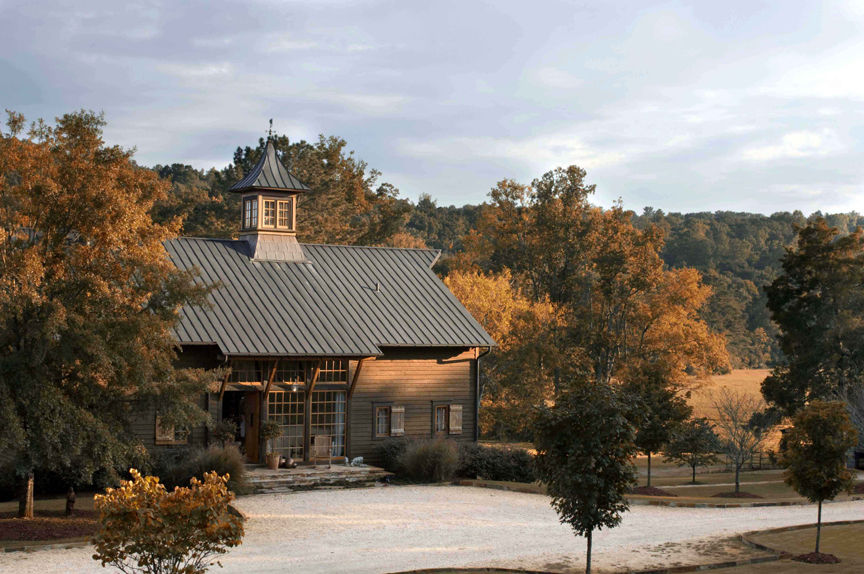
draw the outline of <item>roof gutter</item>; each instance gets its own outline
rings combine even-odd
[[[474,442],[478,441],[480,436],[479,416],[481,396],[480,381],[480,359],[491,352],[492,347],[486,347],[484,351],[481,352],[477,355],[475,369],[475,406],[474,429]]]

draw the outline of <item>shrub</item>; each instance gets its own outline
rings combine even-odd
[[[223,420],[216,424],[213,429],[212,434],[214,438],[220,445],[224,446],[234,441],[237,433],[237,425],[233,422],[227,420]]]
[[[458,475],[467,478],[481,478],[489,480],[522,482],[529,483],[536,481],[534,458],[528,451],[521,449],[485,446],[474,443],[464,443],[460,445]]]
[[[239,494],[245,493],[248,489],[245,479],[245,458],[236,446],[229,445],[224,447],[212,446],[208,448],[180,448],[159,452],[156,456],[153,465],[153,471],[160,479],[163,484],[169,489],[178,486],[186,486],[193,477],[203,479],[205,473],[214,471],[221,475],[229,475],[228,488],[232,491]]]
[[[457,444],[453,441],[445,439],[437,439],[433,440],[420,440],[408,442],[403,453],[399,458],[398,467],[401,471],[401,475],[410,480],[421,482],[440,482],[452,480],[456,474],[459,462],[459,456]]]
[[[142,477],[136,469],[130,469],[132,480],[123,482],[118,489],[107,489],[106,493],[95,497],[95,507],[100,513],[100,528],[93,540],[96,551],[93,557],[104,566],[109,564],[124,572],[140,572],[146,574],[201,574],[216,562],[215,557],[240,544],[244,533],[242,517],[230,512],[228,507],[234,496],[227,488],[228,476],[219,476],[214,472],[205,473],[203,482],[193,478],[189,487],[176,488],[169,493],[157,477]]]
[[[402,474],[402,470],[400,466],[400,460],[406,449],[408,444],[408,440],[404,438],[390,438],[381,443],[378,448],[380,458],[384,469],[397,475]]]

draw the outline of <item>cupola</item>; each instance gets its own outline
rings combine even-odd
[[[262,157],[255,166],[246,176],[232,186],[229,190],[241,194],[241,227],[240,238],[248,242],[251,257],[256,260],[265,260],[299,262],[306,261],[301,248],[296,239],[296,211],[298,195],[309,190],[308,186],[299,181],[279,160],[273,142],[268,138]]]

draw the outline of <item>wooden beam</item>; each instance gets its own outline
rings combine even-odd
[[[226,373],[221,385],[219,393],[219,399],[220,403],[222,402],[228,381],[230,376],[230,370]]]
[[[360,359],[359,359],[350,384],[347,397],[350,400],[355,390],[358,379],[364,363],[369,357],[365,357]]]
[[[311,459],[309,457],[311,446],[311,405],[312,393],[319,377],[323,360],[319,359],[316,363],[305,389],[304,412],[304,461],[307,462]]]
[[[275,377],[280,360],[281,359],[276,359],[273,364],[267,383],[265,387],[263,397],[265,404]]]

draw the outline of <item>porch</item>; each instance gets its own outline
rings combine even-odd
[[[379,467],[369,466],[357,467],[334,463],[329,469],[326,464],[314,466],[310,465],[288,469],[282,468],[273,471],[262,465],[247,464],[247,479],[255,494],[280,493],[308,490],[332,488],[371,487],[384,480],[393,474]]]

